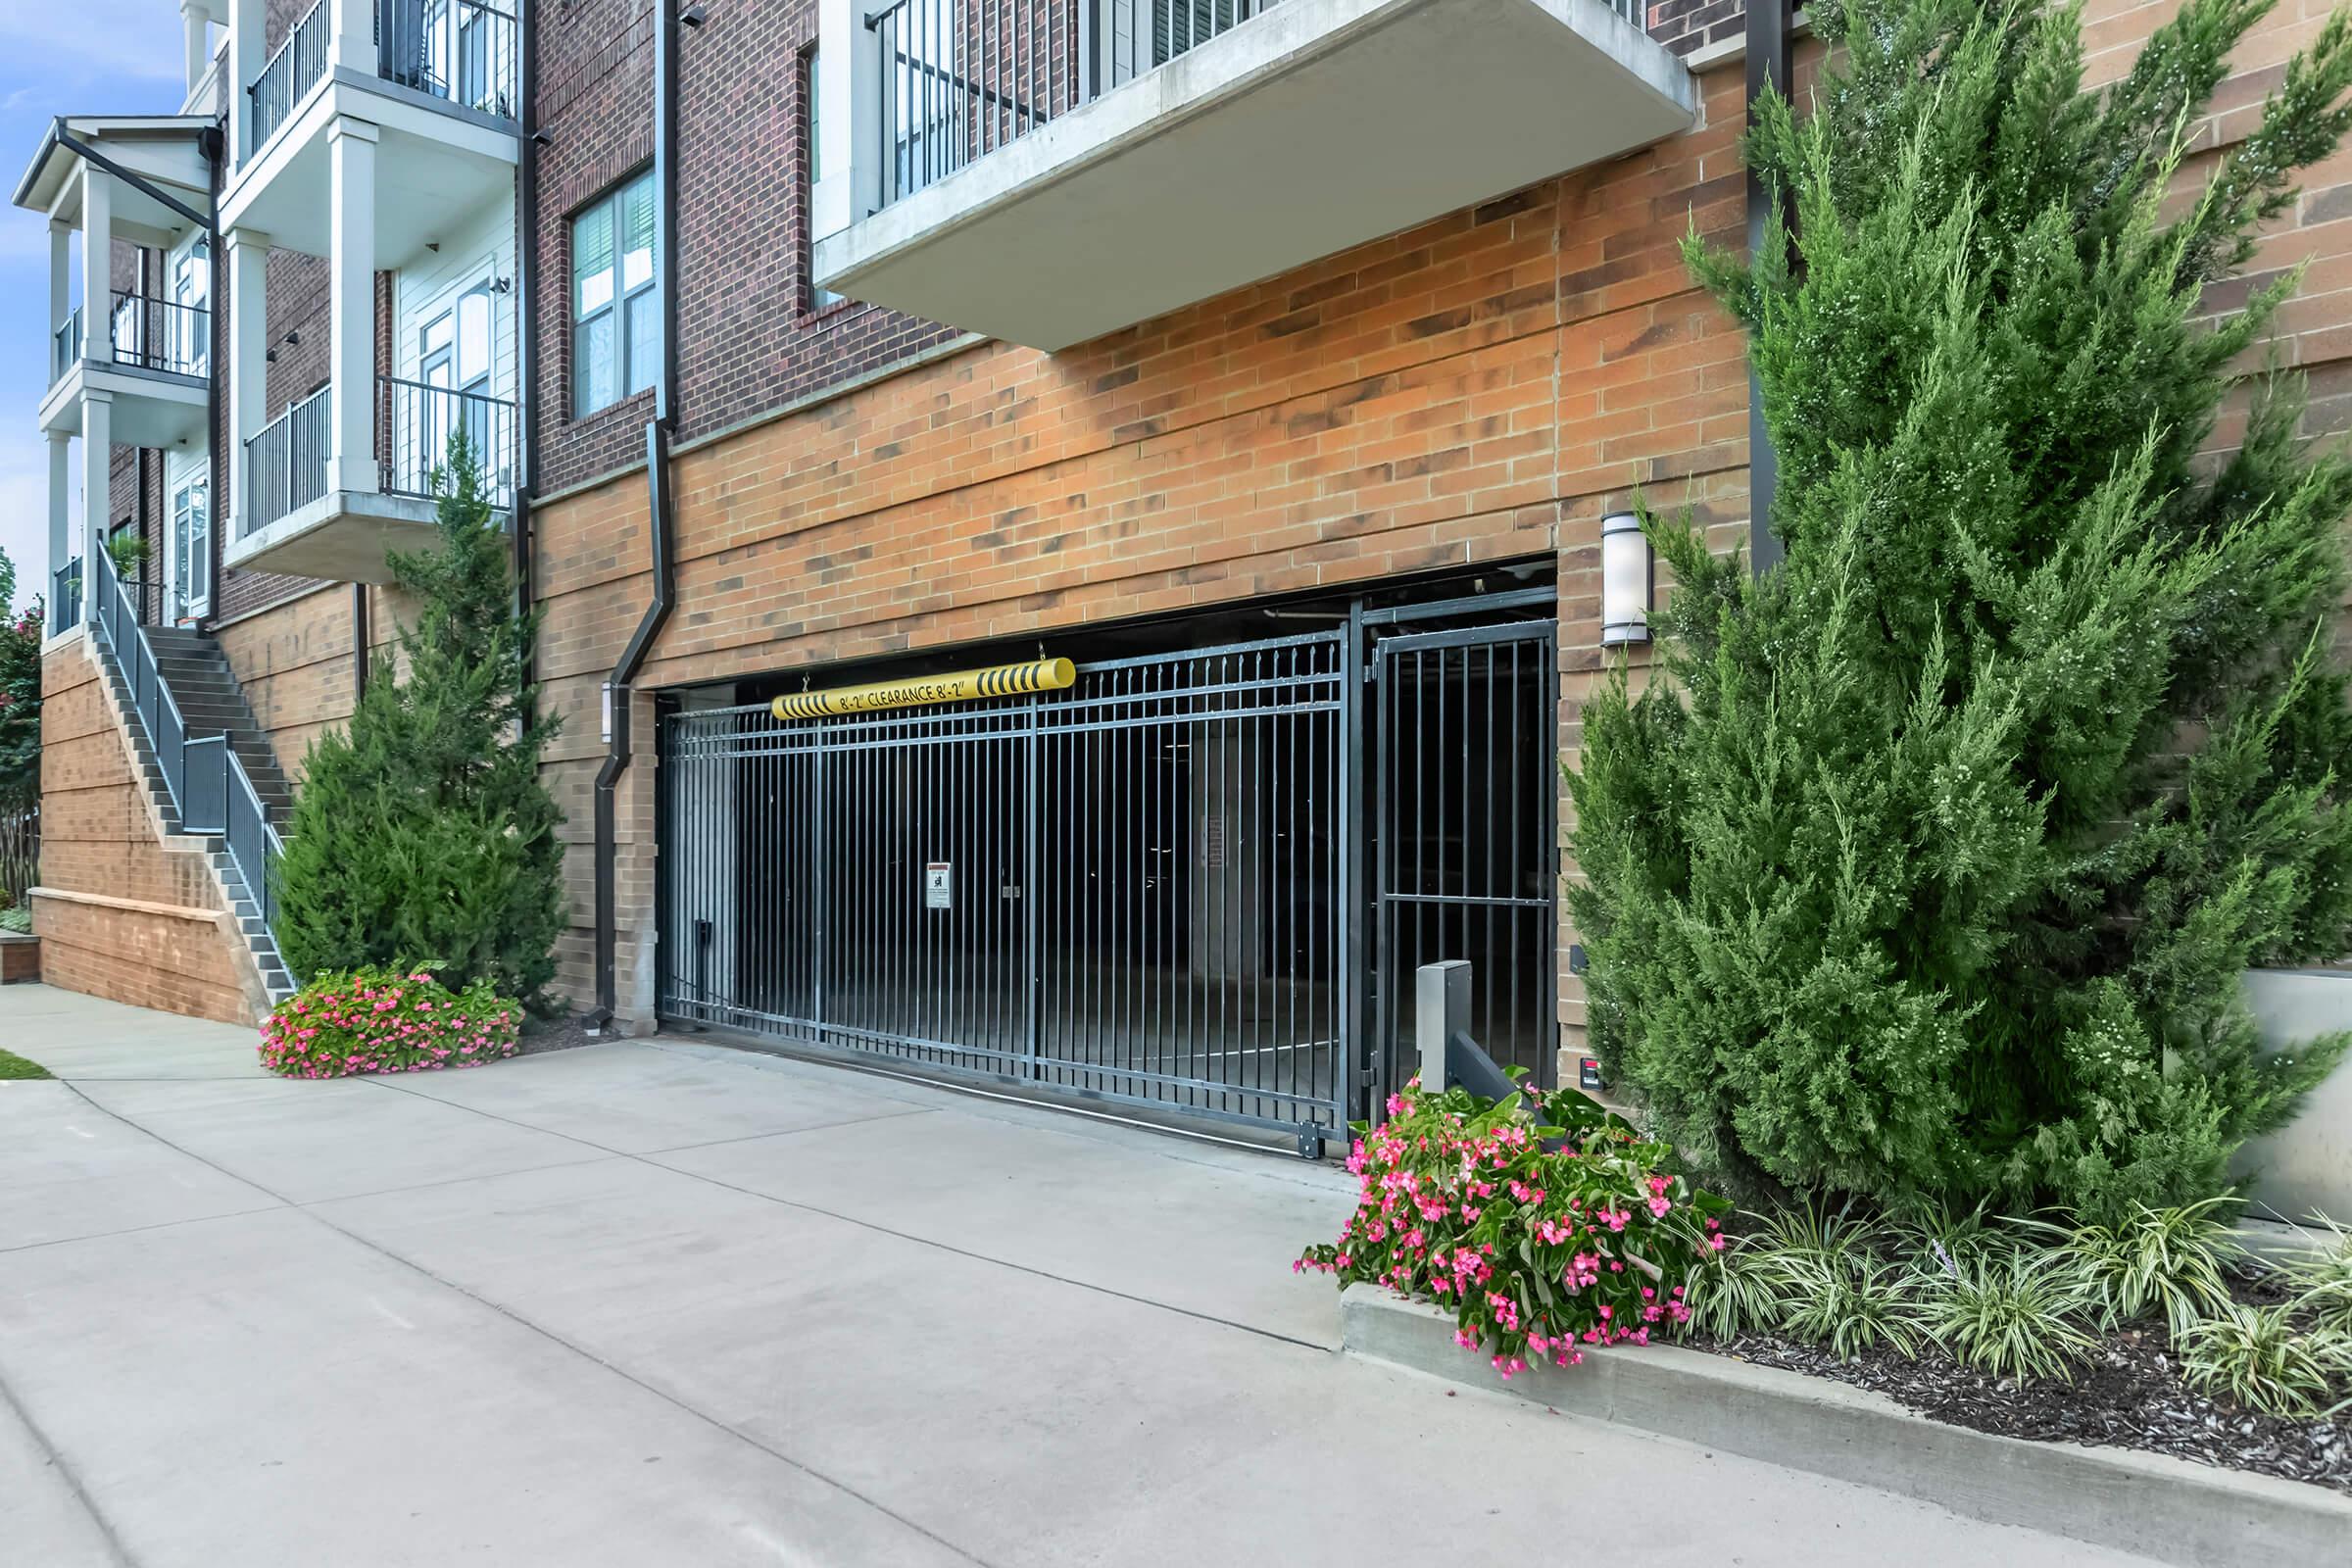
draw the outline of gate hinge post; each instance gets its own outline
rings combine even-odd
[[[1298,1150],[1301,1158],[1309,1160],[1320,1160],[1323,1156],[1325,1129],[1311,1123],[1299,1123],[1298,1129]]]

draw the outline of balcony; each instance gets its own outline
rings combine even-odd
[[[113,407],[110,436],[115,443],[162,449],[205,440],[211,322],[209,313],[198,306],[118,290],[112,291],[103,341],[90,340],[83,307],[75,306],[53,332],[50,387],[41,404],[39,421],[42,430],[82,435],[88,393],[106,393]]]
[[[1686,67],[1642,32],[1635,0],[899,0],[867,18],[850,80],[854,221],[818,241],[814,269],[822,288],[1025,345],[1057,350],[1687,129],[1696,121],[1696,95]]]
[[[402,266],[439,236],[450,218],[511,193],[517,153],[515,141],[517,35],[514,14],[474,0],[317,0],[272,54],[258,62],[242,39],[230,54],[248,61],[241,112],[232,115],[235,171],[221,201],[223,225],[267,234],[271,245],[326,257],[336,197],[330,131],[339,120],[365,122],[381,147],[365,189],[348,191],[344,199],[365,203],[372,242],[368,262],[378,270]]]
[[[506,400],[395,377],[377,377],[373,405],[372,489],[348,482],[360,466],[333,462],[334,388],[324,388],[291,407],[245,443],[235,536],[222,557],[230,567],[339,581],[389,582],[388,553],[431,548],[437,541],[436,507],[447,482],[443,467],[452,435],[463,431],[480,458],[485,494],[497,514],[512,511],[518,453],[515,405]]]

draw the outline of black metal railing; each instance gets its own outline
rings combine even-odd
[[[162,770],[167,791],[185,833],[222,838],[266,923],[273,920],[274,905],[270,884],[283,842],[269,821],[244,764],[223,735],[190,737],[177,704],[164,679],[151,642],[131,601],[123,593],[110,560],[100,552],[90,580],[97,642],[129,690],[132,709]]]
[[[494,508],[512,508],[517,458],[515,404],[506,400],[397,377],[378,377],[377,430],[379,459],[384,463],[382,488],[391,493],[433,498],[442,492],[451,438],[462,429],[480,467],[483,492]]]
[[[508,119],[515,115],[516,25],[514,15],[475,0],[376,0],[375,24],[379,74],[386,79],[470,109]]]
[[[331,17],[329,11],[331,0],[316,0],[269,59],[257,78],[248,85],[250,132],[241,162],[252,162],[311,89],[326,74]]]
[[[238,513],[240,534],[248,534],[273,522],[325,494],[331,432],[331,387],[326,387],[288,408],[279,417],[245,443],[244,495]]]
[[[80,557],[75,557],[52,572],[49,612],[52,635],[62,634],[81,622],[82,564]]]
[[[82,358],[83,315],[81,308],[76,305],[53,330],[52,384],[63,377],[73,366]]]
[[[373,25],[380,78],[476,111],[512,119],[517,114],[516,85],[517,31],[514,14],[475,0],[373,0]],[[250,135],[243,159],[250,164],[329,69],[330,0],[316,0],[248,87]]]
[[[114,291],[110,334],[115,363],[195,377],[206,375],[209,357],[209,313],[203,308],[126,291]]]

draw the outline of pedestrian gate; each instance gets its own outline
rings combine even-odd
[[[1397,1079],[1396,1043],[1408,1028],[1412,965],[1436,956],[1471,957],[1483,982],[1476,1026],[1497,1059],[1548,1070],[1552,1005],[1556,673],[1547,594],[1541,621],[1417,631],[1402,612],[1351,614],[1345,629],[1081,664],[1069,689],[943,707],[781,721],[763,707],[685,709],[664,715],[660,779],[661,1011],[666,1018],[765,1034],[806,1048],[1294,1133],[1310,1152]]]

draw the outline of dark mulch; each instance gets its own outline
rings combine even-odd
[[[528,1055],[598,1043],[612,1036],[601,1037],[589,1034],[578,1015],[546,1019],[525,1015],[515,1055]]]
[[[1840,1382],[1881,1393],[1918,1414],[1975,1430],[2025,1439],[2134,1448],[2223,1467],[2263,1473],[2352,1493],[2352,1410],[2325,1420],[2297,1421],[2255,1414],[2199,1394],[2180,1382],[2160,1325],[2109,1335],[2094,1357],[2078,1367],[2073,1384],[2001,1380],[1930,1351],[1913,1361],[1884,1350],[1866,1351],[1853,1362],[1840,1362],[1826,1348],[1753,1334],[1728,1342],[1689,1341],[1693,1348]]]

